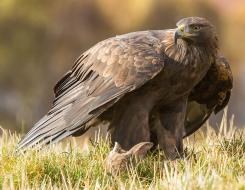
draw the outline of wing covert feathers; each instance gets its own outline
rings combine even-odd
[[[54,87],[54,91],[55,99],[51,109],[22,139],[16,147],[19,149],[39,143],[42,145],[56,142],[70,135],[79,129],[85,132],[91,126],[85,126],[89,121],[97,117],[126,93],[138,88],[152,78],[162,70],[163,66],[163,56],[155,50],[161,44],[160,40],[154,37],[151,32],[137,32],[111,38],[103,41],[97,44],[81,55],[74,64],[71,70],[66,73]]]

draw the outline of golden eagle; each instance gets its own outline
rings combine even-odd
[[[109,123],[108,131],[111,135],[112,142],[118,142],[124,150],[129,150],[134,144],[151,141],[160,146],[168,157],[174,157],[177,150],[180,154],[183,150],[183,138],[198,129],[213,112],[218,112],[227,104],[230,94],[231,84],[220,87],[218,83],[223,83],[223,74],[219,64],[228,66],[217,54],[219,44],[215,29],[206,19],[197,17],[189,17],[177,22],[178,29],[141,31],[113,37],[100,42],[82,54],[77,60],[73,66],[57,83],[54,87],[55,98],[51,110],[21,139],[16,148],[21,149],[39,143],[40,146],[55,143],[70,135],[77,136],[84,134],[91,127],[102,123]],[[230,72],[228,77],[224,76],[224,80],[230,80]],[[193,109],[200,111],[193,113]]]

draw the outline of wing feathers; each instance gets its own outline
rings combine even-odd
[[[231,92],[233,85],[233,79],[231,71],[228,63],[224,57],[218,54],[215,61],[211,66],[208,71],[205,77],[196,85],[191,93],[190,93],[188,101],[186,114],[185,129],[184,138],[190,135],[201,127],[211,115],[212,113],[216,114],[223,109],[227,105],[230,98]],[[202,107],[205,106],[205,109]]]
[[[85,132],[91,126],[86,126],[86,123],[95,118],[113,104],[126,93],[129,92],[142,85],[162,70],[163,66],[163,56],[156,51],[152,46],[148,44],[149,40],[144,39],[154,39],[156,43],[155,46],[159,45],[160,41],[149,32],[137,32],[131,34],[120,36],[103,41],[97,44],[80,56],[74,64],[71,70],[63,76],[61,80],[54,86],[55,99],[52,107],[48,114],[37,123],[30,132],[27,133],[18,144],[18,148],[22,148],[26,146],[31,146],[39,142],[41,145],[54,143],[72,134],[77,130],[81,130]]]

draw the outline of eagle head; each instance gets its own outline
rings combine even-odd
[[[218,50],[219,44],[218,39],[215,28],[210,22],[203,18],[197,17],[189,17],[181,20],[176,24],[178,28],[175,31],[174,37],[175,41],[175,45],[176,44],[178,39],[183,40],[189,44],[197,44],[201,45],[212,44],[216,50],[216,47]]]

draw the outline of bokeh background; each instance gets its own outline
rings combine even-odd
[[[228,114],[228,119],[234,114],[234,124],[239,127],[245,127],[245,30],[245,0],[145,0],[64,0],[60,1],[40,0],[0,0],[0,127],[14,131],[21,132],[22,124],[26,133],[41,117],[45,115],[51,106],[53,99],[53,93],[52,89],[54,85],[71,67],[79,55],[98,42],[104,39],[118,35],[135,31],[148,30],[159,30],[177,27],[175,23],[184,17],[195,16],[203,17],[209,20],[216,28],[219,38],[221,46],[220,53],[226,57],[230,64],[234,77],[234,87],[229,105]],[[216,116],[212,116],[210,123],[213,127],[220,123],[222,112]]]

